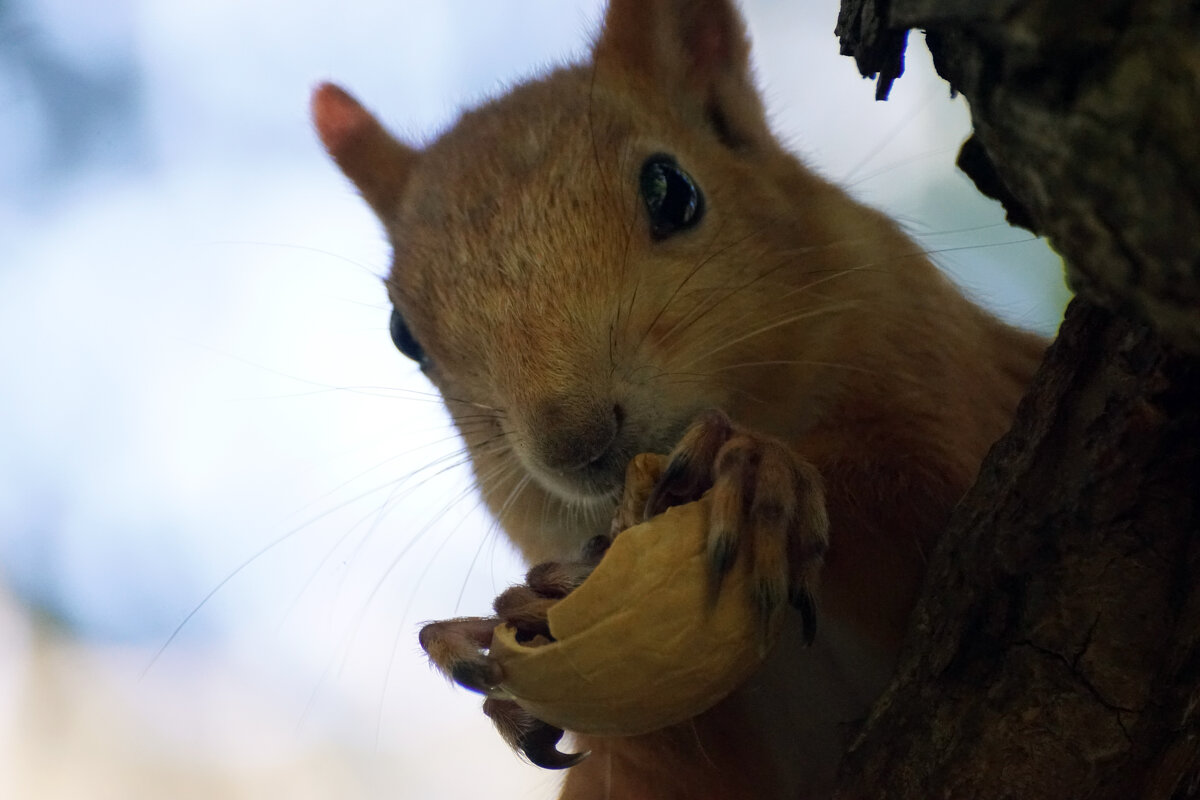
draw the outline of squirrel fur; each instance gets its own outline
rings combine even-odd
[[[327,149],[382,221],[395,255],[387,289],[395,310],[393,336],[440,390],[469,450],[479,489],[507,535],[529,563],[575,560],[589,539],[607,532],[629,458],[640,452],[671,452],[699,415],[720,408],[744,440],[740,469],[766,499],[797,486],[828,519],[827,542],[802,565],[764,566],[764,586],[782,579],[814,596],[819,622],[813,644],[793,630],[752,683],[689,724],[646,736],[581,742],[593,754],[567,772],[563,798],[794,798],[827,796],[848,739],[888,679],[921,581],[925,556],[993,441],[1005,431],[1046,345],[1039,337],[1007,326],[966,299],[892,221],[811,172],[772,135],[750,73],[748,36],[738,10],[729,0],[612,0],[588,62],[553,71],[471,111],[423,150],[398,141],[344,91],[325,84],[314,94],[314,122]],[[689,198],[690,179],[704,209],[685,229],[657,235],[642,177],[653,157],[667,158],[667,203]],[[776,478],[765,454],[776,445],[820,479],[812,485]],[[798,540],[818,542],[822,521],[799,519]],[[763,505],[770,514],[797,504],[785,495]],[[736,540],[745,549],[764,539],[747,534]]]

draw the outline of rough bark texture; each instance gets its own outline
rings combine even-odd
[[[864,75],[879,73],[882,94],[902,68],[903,43],[908,28],[923,28],[938,71],[970,101],[975,131],[959,162],[984,192],[1003,200],[1012,220],[1047,236],[1068,261],[1068,277],[1077,292],[1117,309],[1132,308],[1176,344],[1200,354],[1200,2],[1184,0],[843,0],[837,28],[843,52],[855,56]]]
[[[926,594],[914,617],[901,671],[866,727],[864,737],[845,765],[845,797],[960,798],[1168,798],[1195,779],[1200,762],[1200,720],[1194,714],[1200,678],[1200,372],[1194,359],[1163,347],[1151,330],[1077,301],[1009,435],[995,446],[975,487],[963,502],[932,561]]]
[[[1076,299],[1009,435],[996,445],[934,554],[896,680],[875,709],[843,767],[842,798],[1179,798],[1200,796],[1200,417],[1200,2],[1180,0],[844,0],[837,30],[865,74],[880,73],[880,94],[900,74],[906,29],[924,27],[938,70],[970,101],[975,129],[959,160],[981,190],[1003,201],[1012,219],[1046,235],[1066,259]]]

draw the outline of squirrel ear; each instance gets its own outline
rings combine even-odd
[[[614,72],[681,105],[686,113],[699,113],[722,140],[731,146],[743,146],[770,136],[762,106],[750,73],[750,45],[743,19],[732,0],[610,0],[601,34],[593,49],[593,59],[598,72]]]
[[[385,224],[394,214],[411,170],[419,155],[417,151],[399,142],[356,100],[341,88],[329,83],[323,83],[314,90],[311,102],[311,112],[315,127],[325,147],[342,171],[355,185],[368,203]]]

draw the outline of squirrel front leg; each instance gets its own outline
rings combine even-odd
[[[690,426],[670,456],[642,454],[633,459],[627,469],[625,492],[613,521],[613,535],[677,505],[691,502],[708,493],[712,503],[707,538],[713,591],[721,591],[722,578],[738,558],[750,559],[755,579],[751,581],[752,599],[759,610],[763,635],[789,599],[799,610],[805,638],[811,644],[816,626],[814,595],[829,537],[821,482],[816,470],[783,443],[733,424],[722,412],[706,412]],[[559,752],[555,747],[562,732],[532,717],[515,703],[495,695],[492,690],[502,679],[487,653],[491,628],[503,619],[528,637],[550,634],[545,622],[548,608],[583,582],[604,551],[597,543],[577,564],[546,563],[531,568],[524,584],[507,589],[495,602],[496,619],[436,622],[422,630],[421,642],[437,667],[462,685],[490,695],[483,708],[509,744],[539,766],[561,768],[574,765],[580,758]],[[717,753],[694,752],[696,736],[712,742],[725,729],[741,729],[720,722],[719,712],[674,729],[639,737],[582,740],[585,748],[598,747],[606,763],[606,779],[622,785],[654,786],[660,782],[650,778],[662,763],[702,764],[707,797],[742,796],[727,789],[716,789],[739,772],[731,764],[715,769],[713,757],[724,763],[734,751],[725,746]],[[566,797],[590,797],[591,779],[568,779]],[[480,638],[479,622],[488,630],[487,643]]]
[[[738,426],[720,411],[709,411],[691,425],[673,451],[665,471],[647,501],[646,516],[654,516],[670,506],[695,499],[708,490],[712,492],[712,509],[708,539],[708,551],[715,587],[739,556],[752,558],[754,577],[752,589],[765,631],[786,600],[801,612],[805,641],[811,644],[816,632],[816,593],[824,557],[829,545],[829,522],[821,477],[818,470],[781,441]]]

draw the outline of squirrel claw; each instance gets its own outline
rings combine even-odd
[[[794,593],[790,600],[791,605],[798,610],[801,616],[803,640],[806,646],[811,646],[815,639],[817,624],[816,604],[811,594],[806,590],[801,590]]]
[[[586,751],[577,753],[563,753],[556,748],[564,732],[560,729],[541,722],[537,727],[533,729],[520,741],[517,749],[533,764],[545,769],[558,770],[574,767],[590,754]]]
[[[720,590],[721,580],[738,559],[750,559],[754,578],[753,598],[766,629],[787,600],[800,611],[804,641],[810,645],[816,636],[817,613],[815,593],[828,542],[828,522],[821,479],[815,468],[781,441],[738,426],[718,410],[701,414],[683,435],[647,501],[647,513],[656,513],[673,504],[692,500],[709,491],[713,502],[707,546],[714,592]]]
[[[546,769],[558,770],[572,767],[588,756],[589,752],[573,753],[564,753],[556,748],[564,734],[563,730],[535,718],[513,701],[488,698],[483,705],[483,712],[491,719],[502,736],[509,745],[536,766]]]

